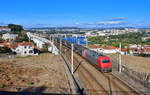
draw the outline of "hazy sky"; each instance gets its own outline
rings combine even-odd
[[[104,21],[109,20],[109,21],[116,20],[120,20],[122,21],[135,23],[142,24],[150,24],[150,0],[0,0],[0,11],[1,9],[0,16],[0,22],[1,24],[6,23],[13,23],[29,25],[30,24],[62,24],[66,25],[76,23],[76,24],[81,23],[106,22]]]

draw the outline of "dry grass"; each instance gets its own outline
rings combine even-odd
[[[122,55],[122,64],[127,66],[132,69],[138,72],[149,73],[150,73],[150,57],[142,57],[136,56],[126,55]],[[118,62],[118,55],[116,54],[106,54],[109,56],[114,60],[117,62]]]
[[[48,87],[57,88],[52,91],[57,93],[62,92],[68,92],[70,91],[65,91],[62,89],[58,89],[61,88],[65,88],[69,90],[70,90],[71,87],[69,82],[68,77],[66,74],[63,62],[64,61],[60,60],[60,57],[53,54],[46,53],[38,56],[20,57],[13,60],[0,60],[0,71],[4,73],[1,75],[0,73],[1,80],[3,80],[4,81],[0,81],[0,84],[8,85],[10,84],[17,85],[30,86],[29,83],[29,82],[33,82],[32,86],[38,87],[45,86],[43,87]],[[49,93],[51,92],[49,88],[49,90],[46,89],[45,91]],[[7,81],[8,79],[4,79],[8,77],[9,78],[9,81]],[[3,74],[5,74],[5,78],[4,76],[2,79]]]

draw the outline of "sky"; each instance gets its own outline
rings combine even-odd
[[[150,0],[0,0],[1,1],[0,8],[1,9],[0,16],[0,25],[5,24],[12,23],[24,25],[28,26],[37,25],[86,25],[91,26],[96,24],[101,25],[123,24],[132,24],[140,26],[145,25],[150,26],[150,8],[149,3],[150,5]]]

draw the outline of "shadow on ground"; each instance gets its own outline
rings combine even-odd
[[[18,92],[11,92],[11,91],[0,91],[0,95],[68,95],[68,94],[65,94],[65,93],[43,93],[45,89],[46,91],[47,87],[41,86],[41,87],[29,87],[23,90],[21,90],[21,88],[16,88],[18,90]],[[69,95],[70,95],[70,94]]]

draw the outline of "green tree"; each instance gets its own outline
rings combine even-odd
[[[48,49],[50,45],[49,43],[45,43],[43,46],[43,50],[42,48],[41,52],[48,52]]]
[[[23,29],[24,28],[20,25],[13,24],[9,24],[8,26],[11,30],[13,32],[17,33],[22,31]]]
[[[88,40],[89,42],[90,40],[91,44],[102,44],[104,42],[104,38],[99,36],[94,36],[96,37],[89,37]]]
[[[12,52],[10,48],[6,47],[0,47],[0,53],[8,53]]]
[[[19,35],[18,39],[15,41],[20,42],[26,41],[27,43],[29,40],[29,39],[26,34],[26,31],[24,30],[20,32]]]

